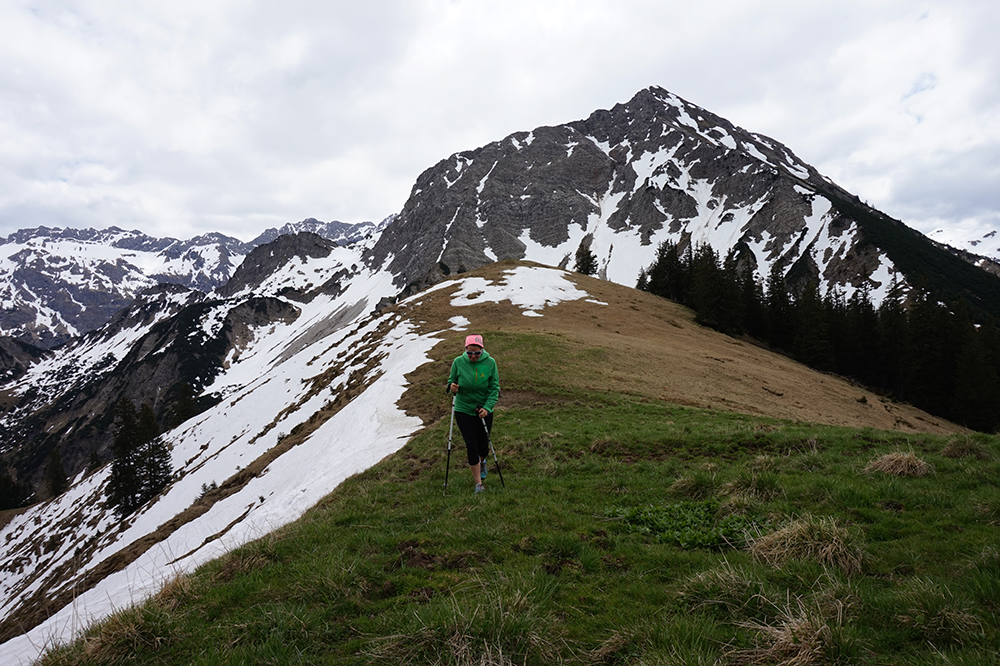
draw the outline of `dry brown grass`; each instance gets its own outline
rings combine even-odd
[[[544,309],[542,317],[526,317],[508,301],[456,308],[451,305],[453,289],[447,286],[405,306],[408,319],[425,323],[426,332],[439,331],[442,323],[459,314],[471,321],[467,329],[481,332],[488,338],[494,332],[550,335],[559,340],[568,359],[582,353],[599,354],[601,363],[581,363],[572,374],[559,380],[568,386],[625,392],[676,404],[824,424],[915,433],[964,434],[968,430],[904,404],[884,402],[871,393],[864,404],[858,401],[858,387],[840,378],[814,371],[788,358],[698,325],[691,310],[658,296],[568,271],[565,276],[593,298],[566,302]],[[448,414],[434,382],[447,374],[451,360],[460,352],[464,331],[454,331],[429,353],[433,360],[408,376],[412,386],[435,385],[422,402],[404,395],[405,409],[432,421]],[[506,270],[534,263],[504,261],[456,277],[475,276],[498,282]],[[501,408],[519,391],[530,388],[505,384]],[[496,357],[503,377],[505,356]]]
[[[844,619],[843,609],[838,607],[831,609],[796,599],[780,611],[774,623],[768,624],[753,622],[743,623],[739,625],[759,632],[758,645],[749,649],[735,650],[729,653],[729,663],[742,665],[813,666],[834,663],[833,654],[837,649],[839,631]]]
[[[750,546],[750,553],[757,559],[778,567],[793,559],[810,559],[841,571],[846,575],[854,575],[861,571],[864,560],[864,549],[859,539],[851,530],[838,524],[831,518],[814,517],[807,515],[792,522],[780,529],[756,538]]]
[[[878,472],[895,476],[922,477],[933,472],[933,466],[919,458],[911,451],[907,452],[895,451],[883,455],[872,460],[864,469],[865,473]]]

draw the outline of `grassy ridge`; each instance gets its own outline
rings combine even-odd
[[[567,371],[567,346],[555,336],[492,334],[506,389],[522,392],[520,400],[498,411],[494,437],[507,488],[491,473],[485,495],[473,495],[461,445],[453,454],[449,488],[443,487],[448,420],[443,418],[385,461],[346,482],[300,520],[174,582],[148,603],[113,616],[73,644],[49,651],[42,664],[324,664],[407,663],[476,664],[753,663],[990,664],[1000,635],[1000,548],[996,547],[1000,505],[1000,447],[993,436],[942,437],[805,425],[759,417],[683,408],[635,396],[583,388],[589,379]],[[443,377],[424,383],[412,400],[442,400]],[[888,453],[903,463],[896,469],[881,462]],[[750,531],[737,533],[719,527],[738,524]]]

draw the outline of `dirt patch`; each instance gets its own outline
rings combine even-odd
[[[435,555],[422,550],[418,544],[412,541],[406,541],[398,544],[397,549],[400,554],[400,564],[408,567],[429,570],[445,569],[460,571],[474,567],[481,558],[477,553],[470,551],[459,553],[451,553],[443,555]]]

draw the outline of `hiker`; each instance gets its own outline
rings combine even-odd
[[[492,427],[494,407],[500,395],[499,377],[496,361],[484,350],[483,336],[473,334],[465,338],[465,353],[455,358],[452,364],[447,390],[455,396],[454,416],[466,445],[469,466],[476,485],[475,493],[482,492],[485,488],[483,482],[487,476],[486,458],[489,451],[489,433]]]

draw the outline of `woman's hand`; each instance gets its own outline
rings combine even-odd
[[[489,413],[485,408],[481,407],[477,409],[477,415],[481,418],[486,418]]]
[[[449,385],[449,389],[452,394],[457,394],[457,393],[459,389],[459,385],[456,383],[452,383]]]

